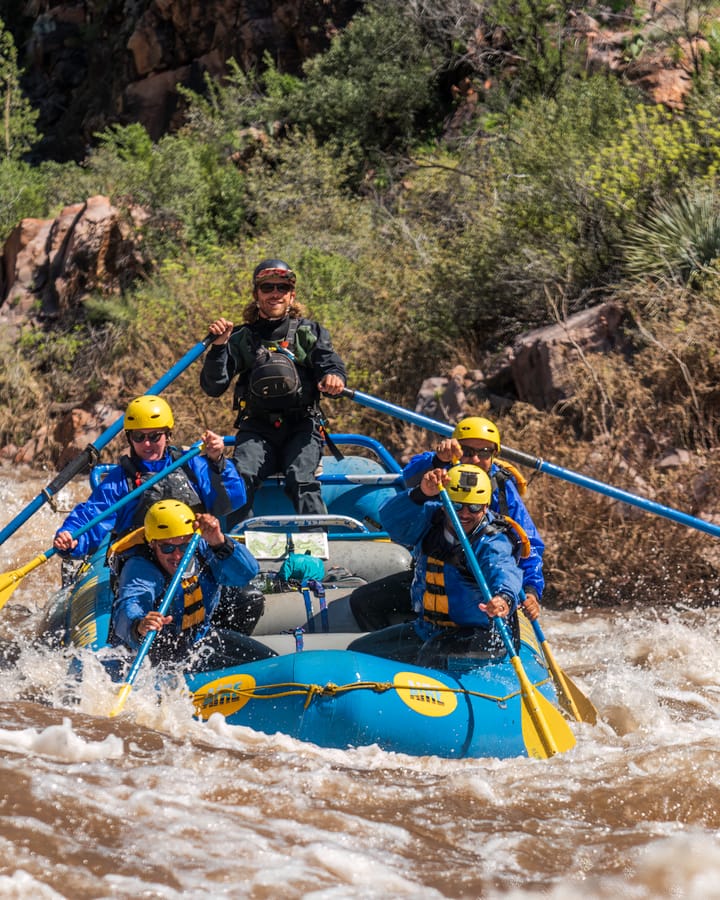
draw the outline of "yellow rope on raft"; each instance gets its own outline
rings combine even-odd
[[[304,707],[306,710],[314,697],[322,697],[335,696],[357,690],[370,690],[377,693],[384,693],[390,690],[407,690],[405,686],[387,682],[364,681],[340,685],[329,682],[324,684],[281,683],[244,688],[224,687],[222,693],[227,697],[267,700],[276,700],[287,696],[306,695]],[[432,692],[444,692],[471,696],[501,704],[506,703],[513,698],[519,696],[521,692],[516,690],[502,697],[465,688],[433,685]],[[202,691],[198,691],[194,696],[196,706],[201,705],[205,696]],[[539,687],[549,683],[550,677],[534,684]]]

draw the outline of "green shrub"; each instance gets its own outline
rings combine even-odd
[[[442,61],[438,48],[425,40],[416,20],[408,16],[402,4],[370,4],[333,40],[328,51],[306,61],[302,80],[276,72],[271,60],[266,59],[267,69],[263,77],[268,99],[263,107],[265,119],[278,119],[287,125],[311,130],[320,142],[344,149],[352,148],[359,160],[378,160],[378,153],[401,153],[420,136],[436,128],[441,116],[436,80],[438,68]]]

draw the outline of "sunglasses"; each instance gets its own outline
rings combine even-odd
[[[189,541],[181,544],[160,544],[156,545],[158,550],[164,555],[169,556],[176,552],[184,553],[190,542]]]
[[[452,504],[453,508],[459,513],[463,508],[467,508],[471,513],[476,514],[484,510],[485,508],[485,504],[469,503],[465,503],[453,501]]]
[[[258,285],[258,289],[261,293],[268,294],[275,292],[282,294],[287,294],[293,290],[293,286],[286,283],[279,283],[265,282]]]
[[[162,437],[166,436],[166,432],[162,431],[158,432],[135,432],[131,431],[127,433],[132,443],[140,444],[147,441],[154,445],[160,442]]]
[[[489,459],[495,454],[495,448],[486,448],[478,449],[465,444],[461,444],[462,457],[476,457],[482,459]]]

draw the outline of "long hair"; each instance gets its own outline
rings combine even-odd
[[[257,304],[255,298],[246,305],[243,311],[243,320],[245,324],[253,324],[259,320],[259,314]],[[305,317],[306,313],[302,304],[298,301],[294,300],[289,308],[288,315],[291,318],[300,318]]]

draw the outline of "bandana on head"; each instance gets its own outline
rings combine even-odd
[[[287,282],[294,286],[296,282],[296,278],[295,273],[287,269],[273,268],[268,268],[260,271],[255,278],[255,285],[269,280]]]

